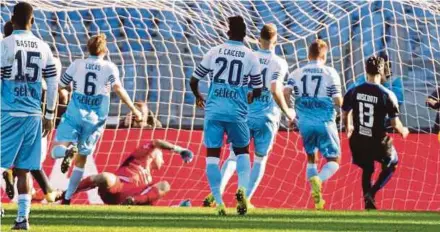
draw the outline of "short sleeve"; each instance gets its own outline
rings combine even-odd
[[[252,88],[255,89],[262,88],[263,86],[263,82],[261,73],[260,64],[257,57],[258,56],[252,55],[251,60],[251,68],[249,73],[250,81]]]
[[[121,83],[119,75],[119,71],[116,65],[112,64],[111,67],[110,73],[111,71],[111,73],[108,79],[108,81],[112,87],[115,85],[121,85]]]
[[[353,107],[353,99],[354,89],[356,88],[351,88],[345,95],[343,101],[342,110],[346,112],[349,112]]]
[[[56,65],[56,61],[53,56],[52,52],[47,44],[46,48],[47,52],[47,58],[46,65],[42,70],[43,78],[45,79],[50,78],[54,78],[58,77],[58,72]]]
[[[199,64],[194,72],[193,77],[194,77],[198,79],[203,79],[208,73],[212,71],[210,63],[211,63],[211,58],[213,51],[213,49],[211,49],[204,55],[200,64]]]
[[[296,84],[295,78],[296,79],[300,74],[301,70],[302,69],[298,68],[294,70],[290,75],[287,80],[287,84],[286,84],[285,88],[296,89],[297,91],[297,88],[295,88]]]
[[[277,63],[277,66],[275,70],[276,70],[273,74],[271,78],[271,82],[274,83],[274,82],[278,82],[282,83],[284,80],[287,74],[288,70],[287,62],[284,61],[286,60],[282,60],[282,62]]]
[[[341,84],[340,77],[336,70],[334,68],[330,68],[330,79],[331,81],[327,87],[327,94],[328,96],[333,98],[336,97],[340,97],[342,96],[341,89]]]
[[[390,91],[386,93],[388,93],[388,96],[386,104],[387,113],[389,118],[394,118],[398,116],[399,116],[399,107],[397,98],[393,92]]]
[[[73,79],[73,77],[75,73],[77,60],[75,60],[75,61],[71,63],[64,74],[60,79],[59,84],[60,86],[64,87],[68,86]]]
[[[1,79],[7,79],[11,77],[12,69],[12,65],[7,63],[7,60],[9,60],[5,58],[10,56],[10,55],[8,56],[8,51],[7,46],[5,40],[2,40],[0,43],[0,51],[2,59],[0,59],[1,65]]]

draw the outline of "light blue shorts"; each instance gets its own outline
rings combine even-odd
[[[96,147],[98,141],[104,130],[105,120],[98,123],[93,123],[86,120],[76,119],[72,119],[65,114],[64,114],[59,125],[57,129],[55,141],[60,142],[70,142],[78,145],[79,155],[87,156],[93,154]]]
[[[301,121],[298,125],[300,133],[302,137],[305,150],[308,155],[314,155],[316,150],[319,150],[325,158],[335,158],[340,156],[340,142],[336,125],[337,124],[333,122],[321,123],[301,123]]]
[[[41,143],[42,137],[42,120],[40,116],[14,117],[7,113],[2,111],[1,122],[1,166],[6,169],[14,167],[16,168],[30,170],[41,170],[41,159],[42,147]]]
[[[226,133],[228,138],[228,142],[233,142],[234,146],[240,148],[245,147],[249,145],[250,135],[248,126],[246,122],[228,122],[213,120],[204,120],[204,143],[207,148],[218,148],[222,147],[224,134]]]
[[[250,131],[250,135],[254,140],[255,154],[260,157],[266,156],[271,151],[275,138],[277,132],[279,127],[279,123],[268,120],[252,120],[248,119],[248,124]]]

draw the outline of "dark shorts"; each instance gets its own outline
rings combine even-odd
[[[98,188],[98,193],[102,200],[105,204],[113,205],[122,204],[127,197],[133,197],[140,194],[143,191],[151,186],[152,185],[139,185],[132,183],[130,183],[123,181],[118,177],[117,176],[116,183],[112,187],[102,188]]]
[[[362,136],[357,135],[353,135],[349,140],[349,145],[352,153],[353,163],[362,168],[374,165],[374,160],[384,165],[395,164],[398,162],[398,158],[397,153],[393,145],[392,137],[386,136],[382,139],[376,139],[366,138]]]

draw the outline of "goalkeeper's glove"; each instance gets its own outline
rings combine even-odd
[[[178,153],[179,153],[184,162],[187,163],[191,162],[193,158],[193,154],[192,151],[189,150],[176,145],[175,146],[173,150]]]

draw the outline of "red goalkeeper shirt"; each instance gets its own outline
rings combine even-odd
[[[132,183],[136,185],[147,185],[152,182],[152,178],[149,165],[147,162],[147,158],[158,148],[154,147],[153,142],[149,142],[139,147],[130,155],[127,158],[118,169],[115,174],[123,181],[128,183]]]

